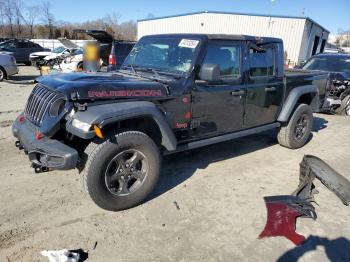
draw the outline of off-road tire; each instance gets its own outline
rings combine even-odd
[[[141,203],[149,194],[152,191],[158,180],[161,168],[161,156],[158,148],[152,139],[142,132],[134,131],[127,131],[111,136],[103,141],[99,142],[91,142],[86,149],[84,153],[87,157],[87,159],[82,173],[85,190],[93,201],[97,205],[103,209],[111,211],[117,211],[127,209],[135,206]],[[111,193],[106,184],[105,175],[108,166],[114,157],[123,151],[135,149],[143,153],[147,158],[149,169],[142,185],[136,191],[129,195],[119,196]]]
[[[307,142],[309,138],[312,129],[313,121],[313,114],[312,110],[310,106],[305,104],[299,104],[295,110],[289,121],[287,125],[281,126],[278,132],[277,138],[280,145],[291,149],[295,149],[303,147]],[[305,131],[301,137],[297,139],[297,128],[298,122],[303,118],[301,117],[305,117],[306,121],[306,126]]]

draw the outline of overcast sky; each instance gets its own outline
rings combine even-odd
[[[243,12],[248,13],[300,16],[303,14],[311,18],[333,33],[337,33],[339,29],[350,30],[350,0],[173,0],[169,1],[165,0],[132,0],[128,1],[124,0],[49,0],[52,4],[52,10],[55,16],[56,20],[63,20],[73,22],[81,22],[102,17],[107,13],[119,13],[121,17],[120,21],[144,19],[151,13],[156,17],[208,10],[209,11]],[[24,0],[25,5],[30,5],[39,4],[42,0]]]

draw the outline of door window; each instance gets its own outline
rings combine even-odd
[[[222,43],[210,43],[208,46],[207,53],[204,59],[203,64],[215,64],[219,65],[220,71],[220,77],[223,78],[235,78],[233,79],[239,78],[240,74],[240,64],[241,50],[239,46],[236,46]]]
[[[249,51],[250,74],[250,76],[255,77],[264,77],[271,76],[275,75],[275,50],[272,46],[268,48],[250,48]]]
[[[18,42],[18,48],[29,48],[29,46],[28,42]]]

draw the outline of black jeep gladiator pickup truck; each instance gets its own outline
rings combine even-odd
[[[85,189],[96,204],[102,208],[114,211],[130,208],[142,202],[155,186],[161,169],[162,155],[200,147],[272,129],[278,129],[278,140],[281,145],[293,149],[302,147],[308,140],[313,122],[313,111],[318,111],[318,105],[327,81],[327,75],[313,72],[284,74],[284,46],[280,39],[227,35],[174,34],[143,37],[134,47],[119,71],[108,73],[83,73],[57,74],[38,78],[24,110],[13,123],[13,134],[18,140],[15,145],[28,154],[33,166],[37,171],[78,169],[82,173]]]

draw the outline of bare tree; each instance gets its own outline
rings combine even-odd
[[[29,28],[29,32],[30,38],[34,38],[34,27],[37,16],[38,10],[40,10],[40,7],[38,6],[27,6],[25,9],[24,21],[28,28]]]
[[[15,35],[13,25],[13,15],[12,0],[3,0],[3,8],[5,20],[7,24],[9,27],[10,31],[10,35],[11,37],[15,37]]]
[[[52,39],[54,35],[54,16],[51,11],[51,3],[47,1],[43,1],[41,4],[41,11],[42,19],[46,26],[48,27],[49,31],[49,38]]]
[[[36,37],[41,38],[54,38],[59,36],[63,36],[68,38],[83,39],[91,39],[85,34],[77,34],[72,31],[76,28],[87,29],[95,29],[104,30],[113,35],[116,39],[123,40],[135,40],[137,31],[136,28],[136,22],[131,20],[120,23],[120,15],[116,13],[107,14],[102,18],[81,23],[70,23],[65,21],[55,20],[51,8],[50,2],[46,1],[43,2],[39,5],[29,6],[25,6],[21,0],[0,0],[0,37],[14,37],[23,36],[32,38]]]
[[[0,0],[0,35],[3,36],[4,36],[5,28],[4,29],[5,24],[4,9],[4,1],[2,0]]]
[[[13,13],[14,18],[17,29],[17,36],[21,36],[22,34],[22,25],[23,17],[21,9],[23,5],[23,2],[20,0],[13,0],[11,4],[12,5]]]

